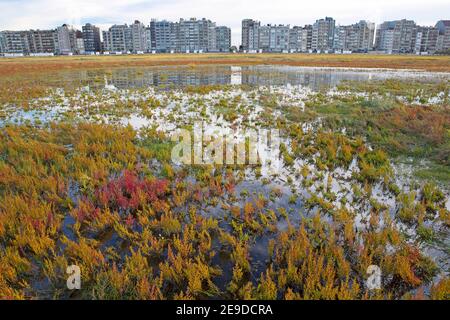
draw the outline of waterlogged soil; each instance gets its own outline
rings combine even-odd
[[[0,297],[15,299],[45,298],[50,299],[251,299],[449,299],[450,165],[449,74],[412,71],[251,66],[173,67],[67,71],[47,76],[45,90],[29,87],[9,98],[4,94],[0,114],[0,268]],[[172,138],[184,128],[193,137],[192,146],[208,147],[208,141],[194,141],[199,128],[207,138],[219,141],[234,134],[249,150],[252,146],[244,134],[263,129],[279,133],[279,145],[260,145],[258,163],[226,164],[213,162],[214,157],[225,152],[220,148],[200,154],[201,163],[175,163],[171,152],[178,141]],[[79,266],[82,274],[82,290],[69,290],[66,286],[66,267],[73,264]],[[372,264],[382,269],[382,286],[376,289],[367,287],[368,269]],[[2,92],[17,92],[18,83],[4,82]]]

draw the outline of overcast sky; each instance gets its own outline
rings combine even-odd
[[[378,23],[388,20],[406,18],[415,20],[420,25],[433,25],[440,19],[450,19],[450,0],[318,0],[314,1],[286,0],[146,0],[0,0],[0,30],[12,30],[53,28],[64,23],[71,24],[79,28],[84,23],[91,22],[106,30],[111,24],[130,23],[137,19],[147,25],[151,18],[174,20],[193,17],[201,18],[205,17],[214,21],[219,25],[229,26],[232,30],[232,42],[236,45],[240,44],[241,20],[245,18],[259,19],[264,25],[269,23],[299,25],[310,24],[319,18],[330,16],[337,20],[337,24],[350,24],[363,19]]]

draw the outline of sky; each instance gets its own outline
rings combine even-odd
[[[0,30],[49,29],[65,23],[73,25],[79,29],[86,21],[95,24],[105,31],[113,24],[131,23],[136,19],[148,25],[152,18],[176,21],[180,18],[207,18],[219,24],[232,28],[232,45],[239,45],[241,37],[241,21],[245,18],[250,18],[258,20],[263,24],[281,24],[300,25],[311,24],[317,19],[327,16],[333,17],[340,25],[351,24],[361,20],[368,20],[378,24],[384,21],[406,18],[414,20],[421,25],[434,25],[438,20],[450,19],[450,0],[321,0],[311,1],[289,0],[146,0],[0,0]]]

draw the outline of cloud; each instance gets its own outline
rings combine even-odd
[[[221,25],[226,25],[232,28],[232,40],[235,45],[240,44],[241,20],[245,18],[252,18],[260,20],[263,24],[268,23],[299,25],[312,24],[316,19],[326,16],[331,16],[335,18],[338,24],[349,24],[364,19],[379,23],[386,20],[406,18],[412,19],[422,25],[434,25],[437,20],[449,18],[441,15],[450,12],[450,2],[446,0],[395,0],[370,0],[366,1],[354,0],[337,1],[333,0],[310,1],[288,0],[182,0],[153,0],[149,1],[137,0],[97,0],[93,1],[83,0],[0,0],[0,30],[8,29],[12,30],[53,28],[63,23],[73,24],[78,27],[87,22],[95,23],[104,29],[115,23],[130,23],[137,19],[147,24],[152,18],[174,20],[181,18],[204,17],[211,19]]]

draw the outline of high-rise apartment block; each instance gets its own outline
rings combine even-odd
[[[328,51],[333,49],[334,36],[335,28],[335,20],[330,17],[326,17],[325,19],[321,19],[317,20],[313,25],[312,40],[312,49],[319,52]]]
[[[272,25],[267,25],[259,27],[259,34],[257,37],[259,40],[258,45],[249,50],[251,52],[254,50],[261,50],[267,52],[286,52],[289,50],[290,34],[291,31],[289,25]]]
[[[1,34],[1,41],[2,45],[1,46],[3,53],[12,54],[26,54],[30,53],[29,46],[27,38],[27,32],[23,31],[2,31]]]
[[[269,50],[272,52],[287,52],[289,49],[289,40],[290,26],[288,25],[277,25],[275,26],[271,26],[270,29],[270,43]]]
[[[416,38],[415,42],[414,51],[417,53],[425,52],[429,53],[433,53],[437,51],[437,42],[439,34],[439,30],[434,27],[418,27],[417,30]]]
[[[206,52],[229,52],[231,45],[231,29],[224,26],[218,26],[210,20],[206,19],[198,19],[193,18],[189,19],[181,19],[177,22],[162,21],[152,20],[150,24],[151,35],[152,51],[159,52],[179,52],[183,53]]]
[[[131,51],[134,53],[143,53],[145,52],[147,47],[146,42],[147,44],[146,35],[146,28],[144,24],[139,21],[136,20],[132,25],[130,25],[132,41],[131,42]]]
[[[439,52],[449,51],[450,49],[450,20],[441,20],[437,22],[436,26],[435,26],[439,33],[436,45],[436,50]]]
[[[264,26],[260,26],[258,29],[258,35],[256,35],[256,39],[258,39],[258,42],[254,44],[252,42],[251,47],[243,44],[242,48],[244,51],[248,51],[252,52],[253,51],[261,50],[265,52],[269,52],[270,50],[270,41],[271,27],[270,25],[266,25]],[[251,48],[247,50],[246,48]]]
[[[29,49],[29,53],[53,53],[56,51],[55,42],[55,32],[52,30],[31,30],[27,33],[27,37]]]
[[[151,45],[151,50],[162,53],[170,52],[171,50],[175,50],[176,45],[175,41],[176,37],[176,31],[175,24],[166,20],[158,21],[153,19],[150,23]]]
[[[98,52],[101,51],[101,46],[100,29],[97,27],[89,23],[86,23],[82,28],[82,37],[83,39],[85,52],[90,53]]]
[[[149,51],[149,46],[151,43],[151,39],[150,30],[142,23],[136,20],[133,24],[129,25],[125,24],[121,25],[114,25],[107,31],[103,31],[103,46],[105,51],[117,53],[143,53]]]
[[[346,26],[339,26],[335,28],[335,32],[334,39],[333,49],[340,51],[363,52],[367,52],[373,49],[373,45],[375,28],[375,24],[365,21],[359,21],[361,22],[352,25]]]
[[[221,52],[229,52],[231,47],[231,29],[225,26],[219,26],[215,28],[216,44],[216,51]]]
[[[289,50],[292,52],[299,52],[301,51],[302,33],[302,28],[297,26],[295,26],[289,30]]]
[[[404,20],[390,21],[385,22],[378,26],[377,30],[375,47],[378,50],[384,51],[388,53],[413,53],[415,47],[417,32],[417,26],[414,21],[410,20],[402,19]]]
[[[312,34],[312,25],[307,25],[304,27],[296,26],[292,27],[289,31],[289,46],[288,50],[291,52],[307,52],[311,50]]]
[[[62,55],[71,55],[77,53],[77,38],[76,31],[73,27],[66,24],[62,24],[64,25],[57,27],[56,32],[56,53]]]
[[[215,34],[212,38],[209,34],[215,26],[210,20],[204,19],[199,20],[192,18],[187,20],[181,19],[178,23],[178,38],[177,36],[178,50],[181,52],[207,52],[214,48]]]
[[[312,38],[313,30],[312,25],[305,25],[302,29],[300,33],[301,33],[301,38],[300,51],[302,52],[306,52],[310,50],[312,50]]]
[[[245,51],[251,51],[258,50],[259,48],[259,43],[260,29],[261,25],[259,21],[257,21],[250,19],[246,19],[242,21],[242,49]]]
[[[132,29],[126,24],[121,25],[114,25],[110,27],[108,31],[103,31],[103,35],[104,49],[109,52],[122,53],[133,52],[133,44]]]
[[[247,19],[242,22],[243,29],[242,32],[242,37],[243,41],[242,46],[242,50],[248,52],[305,52],[311,48],[312,34],[312,26],[307,26],[303,27],[295,26],[291,28],[289,25],[271,25],[273,24],[261,25],[258,21]]]

